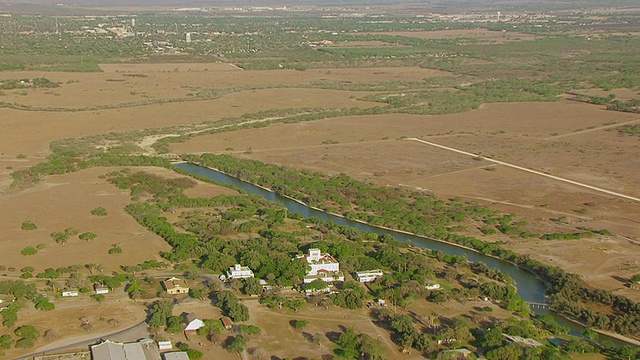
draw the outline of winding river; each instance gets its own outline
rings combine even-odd
[[[291,212],[300,214],[307,218],[315,217],[327,221],[332,221],[338,224],[381,235],[387,234],[402,242],[409,242],[420,247],[444,252],[455,255],[466,255],[471,262],[483,262],[490,268],[496,268],[509,275],[516,281],[518,294],[528,303],[546,303],[545,293],[547,289],[546,284],[530,272],[505,261],[482,254],[466,248],[443,242],[396,231],[380,228],[364,223],[350,220],[315,209],[296,201],[255,185],[215,170],[190,163],[180,162],[173,165],[190,173],[206,177],[219,183],[232,185],[244,190],[249,193],[261,196],[268,200],[280,202]],[[582,326],[566,319],[545,308],[532,307],[532,310],[539,314],[552,314],[560,325],[571,328],[571,334],[578,335],[584,330]],[[615,338],[600,335],[601,340],[609,340],[619,345],[629,345]]]

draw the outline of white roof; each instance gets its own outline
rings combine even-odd
[[[123,344],[119,343],[115,343],[108,340],[104,342],[97,345],[91,346],[92,360],[127,360],[124,349]]]
[[[92,360],[154,360],[159,358],[157,350],[155,347],[151,348],[147,346],[147,341],[142,340],[142,341],[134,343],[121,343],[107,340],[99,344],[91,346]]]
[[[140,343],[125,343],[123,347],[124,348],[125,356],[127,360],[132,359],[146,359],[145,353],[144,352]]]
[[[197,330],[205,326],[202,320],[199,319],[195,319],[189,323],[185,329],[185,331]]]

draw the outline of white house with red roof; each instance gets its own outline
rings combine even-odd
[[[301,255],[296,258],[305,258],[311,269],[307,273],[303,280],[305,283],[310,283],[317,279],[320,279],[326,282],[340,281],[344,281],[344,276],[342,272],[340,272],[339,263],[334,257],[326,253],[321,253],[321,249],[309,249],[309,254]]]

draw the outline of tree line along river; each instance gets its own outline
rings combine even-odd
[[[375,233],[379,235],[389,235],[400,241],[410,243],[416,246],[460,256],[465,255],[471,262],[483,262],[490,268],[496,268],[512,277],[517,285],[517,292],[527,303],[546,304],[546,297],[547,285],[532,273],[513,264],[460,246],[399,231],[377,227],[361,222],[349,220],[341,216],[328,213],[311,207],[288,197],[282,196],[265,188],[244,181],[216,170],[185,162],[179,162],[172,165],[195,175],[203,176],[218,183],[232,185],[243,190],[248,193],[261,196],[270,201],[277,201],[286,207],[290,212],[300,214],[308,219],[314,217],[326,221],[331,221],[341,225],[352,227],[367,232]],[[551,314],[560,325],[571,329],[570,333],[574,335],[580,335],[585,328],[551,311],[546,307],[532,306],[532,310],[538,314]],[[600,340],[608,340],[620,346],[629,344],[615,338],[600,334]]]

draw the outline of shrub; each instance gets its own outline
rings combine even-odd
[[[105,208],[101,207],[98,207],[91,210],[91,214],[95,216],[107,216],[108,214],[107,210]]]
[[[37,225],[31,221],[29,220],[25,220],[21,225],[21,229],[24,230],[33,230],[37,229]]]
[[[39,251],[35,248],[30,246],[25,248],[21,251],[21,254],[26,256],[31,255],[33,255],[37,253]]]
[[[94,233],[92,232],[86,232],[81,234],[77,237],[82,240],[89,241],[94,239],[98,236]]]
[[[296,329],[302,329],[309,325],[309,321],[307,320],[296,320],[292,321],[292,326]]]

